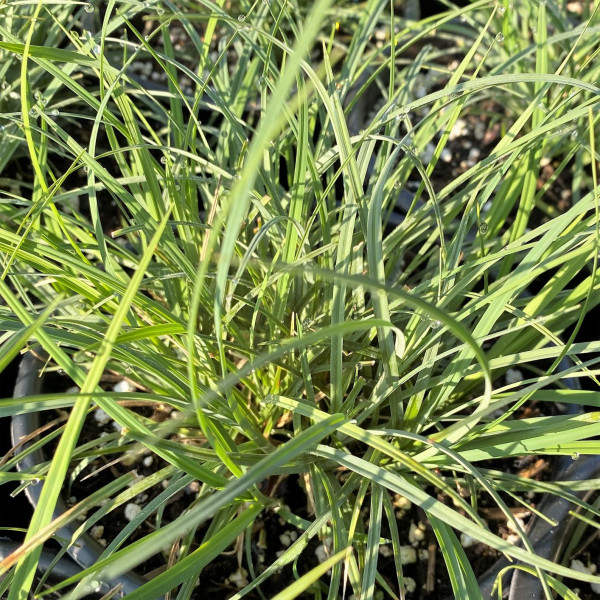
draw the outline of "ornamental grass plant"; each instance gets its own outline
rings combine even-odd
[[[482,598],[463,534],[540,578],[545,597],[575,598],[572,588],[600,584],[600,577],[538,556],[513,508],[522,506],[534,514],[541,493],[570,499],[583,526],[599,528],[600,512],[594,495],[583,501],[577,492],[597,489],[598,479],[573,483],[538,479],[509,468],[518,458],[599,455],[598,334],[581,338],[600,299],[597,271],[600,240],[596,137],[600,103],[600,21],[595,3],[476,1],[461,9],[448,2],[436,16],[406,20],[402,7],[388,1],[192,1],[0,2],[0,268],[0,370],[28,349],[47,357],[46,372],[59,371],[75,390],[0,401],[0,416],[59,409],[69,416],[57,431],[43,433],[41,444],[57,443],[48,460],[30,472],[15,474],[18,454],[6,456],[0,468],[0,482],[43,480],[43,490],[20,549],[0,563],[0,591],[10,600],[23,600],[36,590],[35,568],[43,545],[60,527],[52,517],[56,500],[90,464],[102,457],[130,466],[148,455],[164,465],[152,475],[118,479],[95,493],[93,506],[79,497],[68,517],[90,531],[100,513],[110,516],[157,484],[164,490],[132,519],[96,565],[52,589],[72,600],[161,554],[167,565],[128,599],[201,598],[206,569],[233,548],[242,578],[229,597],[326,598],[421,598],[425,591],[410,585],[402,549],[409,544],[398,504],[415,507],[430,535],[429,549],[455,598]],[[271,513],[298,533],[268,564],[257,560],[257,545],[274,546],[259,525]],[[99,408],[120,427],[116,433],[79,438],[85,421]],[[162,518],[168,499],[196,481],[197,492],[176,519]],[[301,483],[303,511],[292,509],[276,490],[286,480]],[[481,510],[492,506],[517,537],[508,540]],[[140,404],[173,410],[177,419],[153,420],[138,409]],[[268,583],[288,564],[290,581],[276,589]],[[131,382],[126,391],[111,391],[106,374]],[[314,563],[315,544],[325,548],[324,562]],[[144,523],[152,526],[136,541],[129,540]],[[463,156],[467,139],[477,151]],[[393,578],[381,570],[391,560]]]

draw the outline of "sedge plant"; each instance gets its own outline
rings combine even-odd
[[[0,562],[0,589],[11,600],[20,600],[36,589],[35,570],[41,549],[64,522],[51,516],[57,499],[71,480],[98,458],[155,456],[163,466],[148,477],[121,478],[78,502],[63,519],[82,519],[82,533],[155,486],[165,486],[107,547],[98,563],[52,589],[70,599],[80,598],[159,554],[168,566],[127,598],[194,598],[206,568],[234,547],[246,577],[231,598],[266,596],[279,569],[289,567],[290,582],[276,589],[278,598],[406,598],[405,528],[396,511],[399,499],[420,509],[455,598],[482,598],[476,575],[459,537],[464,533],[541,579],[544,594],[574,597],[562,577],[598,584],[600,577],[539,557],[510,506],[528,503],[526,493],[544,492],[569,499],[598,527],[598,502],[585,503],[574,492],[596,487],[594,480],[570,486],[503,471],[518,457],[600,454],[597,387],[599,340],[581,342],[577,334],[600,300],[597,144],[599,99],[597,2],[585,15],[570,14],[562,2],[476,2],[416,21],[404,19],[395,2],[268,1],[24,2],[0,3],[1,198],[0,369],[29,349],[47,356],[46,371],[59,370],[78,391],[1,400],[0,415],[69,409],[66,422],[39,442],[58,444],[50,459],[32,472],[14,474],[19,455],[5,457],[0,482],[41,478],[45,486],[20,550]],[[480,158],[452,173],[447,162],[457,124],[478,122],[494,133]],[[256,561],[256,543],[267,544],[255,523],[274,513],[299,535],[267,565]],[[79,442],[86,417],[99,407],[120,426],[118,432]],[[306,510],[294,510],[265,482],[300,481]],[[162,517],[169,497],[197,481],[197,495],[171,522]],[[516,544],[498,534],[482,516],[481,505],[495,506],[519,538]],[[167,407],[180,417],[159,423],[135,409],[138,404]],[[130,391],[110,391],[103,382],[107,373],[132,382]],[[311,568],[315,545],[326,546],[330,558]],[[384,545],[391,549],[393,579],[382,573]],[[551,194],[560,178],[567,205],[558,207]],[[582,408],[576,415],[553,412],[555,403]],[[140,540],[129,539],[145,521],[154,525]],[[591,391],[564,385],[568,377],[584,381]],[[517,419],[529,406],[548,407],[539,414]],[[522,381],[506,381],[507,371],[519,367]]]

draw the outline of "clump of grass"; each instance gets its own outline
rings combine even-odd
[[[81,391],[58,400],[34,397],[0,403],[1,415],[60,405],[72,409],[54,457],[35,474],[46,481],[22,551],[1,563],[10,600],[30,591],[41,545],[58,527],[51,514],[72,460],[117,450],[126,440],[162,458],[171,467],[160,472],[167,487],[184,477],[200,481],[198,499],[174,521],[131,544],[126,538],[157,509],[149,505],[124,529],[121,548],[109,546],[99,563],[81,573],[74,599],[172,546],[175,564],[127,597],[154,599],[180,586],[177,599],[190,598],[203,568],[241,537],[251,566],[252,523],[261,513],[278,508],[280,517],[304,533],[233,597],[241,598],[299,556],[312,539],[332,538],[332,559],[298,580],[281,595],[338,598],[346,581],[356,596],[368,600],[380,589],[394,598],[405,594],[400,535],[391,493],[400,494],[423,510],[436,537],[456,598],[480,598],[476,577],[457,536],[456,529],[527,565],[550,588],[567,595],[556,576],[598,583],[600,579],[538,557],[506,503],[507,492],[542,491],[570,497],[597,519],[598,511],[555,484],[506,475],[492,467],[518,455],[598,454],[596,412],[514,419],[515,412],[531,401],[595,406],[588,393],[564,387],[566,377],[586,378],[595,386],[600,342],[575,342],[585,317],[599,302],[597,268],[599,242],[596,161],[598,87],[596,14],[572,27],[571,18],[555,3],[492,4],[482,1],[418,22],[404,21],[381,0],[335,9],[323,0],[304,12],[278,0],[241,5],[229,13],[218,3],[158,2],[141,3],[1,5],[2,204],[1,368],[26,348],[39,345]],[[478,162],[451,176],[441,158],[459,118],[477,117],[500,132]],[[260,490],[265,478],[292,473],[305,477],[312,518],[303,519]],[[82,455],[76,443],[91,404],[98,406],[123,427],[120,441],[95,439]],[[157,400],[184,414],[168,426],[148,421],[118,400]],[[498,506],[520,537],[516,546],[492,532],[477,510],[482,497]],[[99,385],[104,371],[120,374],[150,393],[108,393]],[[546,195],[561,174],[570,181],[569,207],[559,212]],[[379,545],[392,544],[398,581],[388,582],[378,571]],[[503,375],[517,364],[525,380],[506,384]],[[541,164],[556,164],[553,175],[539,187]],[[202,546],[194,546],[195,530],[211,521]],[[147,61],[154,76],[139,76],[138,61]],[[169,436],[178,431],[200,449]],[[149,482],[141,479],[130,492],[140,493]],[[489,119],[478,112],[481,105],[491,106]],[[557,371],[564,356],[574,365]]]

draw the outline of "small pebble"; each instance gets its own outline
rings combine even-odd
[[[116,432],[122,433],[123,429],[124,429],[120,424],[115,421],[112,421],[111,425]]]
[[[95,525],[97,526],[93,526],[90,530],[90,533],[93,538],[97,540],[101,539],[104,533],[104,526],[102,525]]]
[[[470,149],[467,160],[467,164],[470,166],[474,166],[477,162],[481,154],[480,149],[474,147]]]
[[[570,568],[578,572],[584,573],[587,574],[591,574],[589,567],[588,567],[581,561],[577,559],[575,559],[571,561]]]
[[[440,160],[444,162],[448,163],[452,161],[452,153],[446,146],[442,151],[440,155]]]
[[[435,147],[432,143],[428,143],[422,152],[421,151],[420,157],[424,165],[428,165],[434,157]]]
[[[239,589],[248,585],[247,572],[244,568],[240,567],[237,571],[229,576],[229,582],[236,586]]]
[[[425,525],[421,522],[417,525],[413,522],[411,522],[410,525],[408,537],[410,544],[417,544],[425,538]]]
[[[96,422],[101,425],[106,425],[111,419],[109,415],[103,410],[99,408],[94,411],[93,415]]]
[[[402,565],[411,564],[417,562],[417,554],[415,549],[411,546],[400,546],[400,561]]]
[[[393,556],[393,552],[392,548],[388,545],[381,545],[379,548],[379,553],[384,557],[389,557]]]
[[[331,553],[333,546],[333,542],[331,538],[326,538],[315,550],[315,554],[319,562],[321,563],[328,559],[331,555]]]
[[[418,99],[422,98],[427,95],[427,90],[425,86],[420,86],[415,89],[415,98]]]
[[[283,547],[289,547],[291,543],[291,540],[289,535],[287,531],[279,536],[279,540]]]
[[[146,467],[150,467],[153,463],[153,456],[148,456],[143,459],[143,465]]]
[[[393,504],[396,508],[400,508],[405,510],[409,510],[412,506],[412,505],[411,501],[407,498],[401,495],[398,494],[394,496],[394,499]]]
[[[315,550],[315,554],[319,562],[320,563],[324,562],[329,556],[324,546],[323,545],[319,545]]]
[[[416,582],[413,578],[409,577],[405,577],[404,580],[404,584],[406,592],[411,593],[415,591],[417,586]]]
[[[485,134],[486,130],[486,126],[484,122],[482,121],[478,121],[475,125],[473,130],[474,136],[477,140],[482,140]]]
[[[138,504],[132,503],[128,503],[124,509],[124,515],[127,520],[131,521],[139,515],[142,509]]]
[[[119,393],[123,393],[134,392],[135,388],[132,383],[127,380],[122,380],[118,382],[113,386],[113,391]]]
[[[199,492],[200,488],[200,483],[197,481],[192,481],[191,483],[186,486],[185,491],[186,493],[191,494],[196,494]]]
[[[452,141],[456,140],[456,139],[465,135],[468,133],[467,124],[465,120],[458,118],[455,123],[449,135],[449,140]]]
[[[510,368],[507,371],[505,376],[506,384],[509,385],[517,383],[523,381],[523,375],[521,371],[517,369]]]

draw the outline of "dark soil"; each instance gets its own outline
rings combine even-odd
[[[240,563],[233,547],[203,570],[194,599],[226,600],[239,589],[229,579],[240,568],[258,574],[285,550],[289,537],[302,533],[283,521],[273,510],[266,510],[256,521],[252,534],[252,565],[248,564],[245,552]],[[480,152],[478,160],[484,158],[494,145],[498,134],[490,117],[499,107],[482,106],[480,114],[466,118],[468,126],[465,134],[456,138],[449,148],[452,155],[445,167],[440,164],[433,174],[432,181],[436,192],[468,168],[471,150],[476,147]],[[406,594],[409,600],[430,600],[453,596],[443,559],[433,532],[427,526],[422,539],[413,543],[417,554],[417,561],[403,566],[404,577],[415,579],[416,591]],[[121,462],[107,466],[114,458],[109,455],[96,458],[78,477],[65,493],[66,498],[80,499],[133,468],[144,477],[166,465],[155,456],[152,465],[144,466],[143,459],[126,468]],[[9,497],[17,484],[5,484],[1,504],[4,516],[0,526],[7,528],[26,528],[32,513],[23,493],[16,498]],[[278,483],[273,495],[300,517],[307,519],[312,517],[299,476],[289,476]],[[501,467],[495,461],[493,468],[513,472],[530,473],[531,478],[549,478],[551,473],[550,464],[541,464],[530,456],[508,461]],[[586,532],[572,557],[587,565],[594,562],[600,554],[600,540],[597,529]],[[466,548],[466,553],[476,573],[482,574],[498,559],[497,553],[480,543]],[[416,506],[404,510],[398,507],[399,527],[402,543],[408,544],[411,524],[427,523],[426,515]],[[289,565],[261,585],[262,593],[269,597],[288,586],[294,580],[293,567]],[[113,512],[100,523],[105,528],[101,537],[109,542],[128,524],[122,508]],[[548,194],[548,198],[559,211],[570,206],[569,182],[560,177]],[[107,194],[101,200],[101,220],[106,233],[123,224],[115,218],[115,199]],[[505,536],[510,535],[503,520],[496,517],[495,507],[482,498],[480,503],[481,513],[488,521],[491,531]],[[165,509],[164,518],[168,520],[180,514],[197,497],[193,489],[174,498]],[[314,551],[322,544],[315,538],[298,560],[297,573],[301,576],[319,563]],[[397,575],[392,556],[379,555],[380,572],[392,590],[398,591]],[[11,396],[18,362],[14,361],[1,375],[5,397]],[[100,432],[94,417],[89,416],[79,444],[97,438]],[[0,419],[1,456],[10,450],[9,419]],[[156,556],[138,569],[140,574],[148,574],[164,567],[166,557]],[[588,585],[572,581],[567,583],[579,588],[581,600],[591,600],[596,597]],[[139,407],[137,411],[147,417],[162,419],[161,411],[154,407]],[[153,530],[152,523],[146,523],[129,540],[139,539]],[[540,185],[551,175],[555,164],[550,162],[541,172]],[[160,485],[146,492],[145,504],[164,490]],[[25,160],[17,165],[28,182],[32,176]],[[529,405],[521,416],[537,416],[538,406]],[[196,543],[200,544],[206,530],[205,526],[196,533]],[[484,125],[482,136],[474,135],[478,121]],[[582,327],[582,336],[591,335],[595,327]],[[434,3],[423,3],[424,15],[429,14]],[[87,474],[102,467],[97,476],[81,481]],[[106,433],[115,431],[109,422],[100,429]],[[509,496],[503,499],[516,510],[520,509]],[[541,224],[545,217],[539,210],[535,215]],[[253,592],[247,598],[260,598],[259,593]],[[323,577],[323,587],[327,590],[327,578]],[[522,513],[525,524],[530,516]],[[530,501],[535,504],[541,499],[536,497]],[[81,185],[85,186],[85,178],[81,175]],[[16,539],[18,535],[14,531],[9,534]],[[54,413],[46,415],[51,419],[56,418]],[[368,511],[363,518],[368,523]],[[264,482],[267,487],[274,482]]]
[[[252,565],[248,564],[246,552],[238,554],[237,548],[230,548],[202,571],[195,600],[209,597],[215,600],[225,600],[238,590],[235,578],[239,568],[249,582],[252,573],[259,574],[279,556],[301,532],[281,519],[274,510],[264,510],[256,521],[252,533],[251,547]],[[452,597],[452,591],[443,558],[432,530],[426,526],[418,539],[411,539],[410,529],[428,522],[425,513],[417,506],[403,507],[400,499],[395,497],[401,544],[414,548],[417,560],[403,566],[403,575],[416,581],[416,589],[405,596],[410,600]],[[97,456],[79,473],[64,494],[71,505],[118,477],[133,470],[139,476],[146,476],[167,465],[162,459],[152,455],[152,464],[143,463],[150,455],[141,456],[134,464],[125,465],[111,454]],[[277,499],[299,517],[310,520],[312,516],[300,476],[288,477],[264,481],[263,491]],[[533,478],[548,478],[551,474],[550,464],[536,456],[507,460],[502,467],[496,462],[478,466],[499,469]],[[476,573],[483,574],[499,557],[495,551],[478,542],[464,549]],[[505,537],[511,535],[499,510],[485,495],[478,500],[479,513],[488,521],[491,531]],[[100,535],[103,545],[115,538],[128,524],[123,505],[100,521],[103,531]],[[192,486],[170,499],[164,510],[163,522],[177,518],[197,497],[197,487]],[[268,598],[286,587],[294,580],[292,566],[288,565],[268,579],[260,588]],[[83,444],[115,430],[114,423],[99,424],[91,410],[78,443]],[[380,549],[379,571],[392,590],[398,590],[398,580],[389,545]],[[319,561],[314,551],[323,543],[314,538],[298,560],[297,573],[301,575],[316,566]],[[157,421],[169,418],[168,409],[149,404],[130,407],[139,414]],[[165,554],[155,556],[136,570],[141,575],[152,576],[163,569],[169,557]],[[162,492],[164,488],[159,484],[135,499],[142,507]],[[530,515],[510,497],[502,494],[505,501],[526,524]],[[131,542],[152,532],[155,528],[149,519],[129,538]],[[539,414],[539,406],[532,405],[523,409],[518,416],[529,417]],[[55,388],[61,379],[63,390],[71,385],[65,378],[53,375],[51,387]],[[205,525],[196,532],[196,545],[201,544],[206,530]],[[57,418],[55,410],[44,414],[47,421]],[[368,507],[363,515],[364,527],[368,531]],[[261,598],[255,590],[247,598]],[[440,501],[450,503],[449,499],[437,494]],[[538,496],[530,499],[534,506],[540,500]],[[27,524],[27,514],[23,514],[23,525]],[[384,520],[383,537],[388,534]],[[327,577],[323,577],[323,585],[327,588]],[[435,490],[429,489],[429,493],[436,495]],[[64,412],[58,411],[58,416],[64,416]]]

